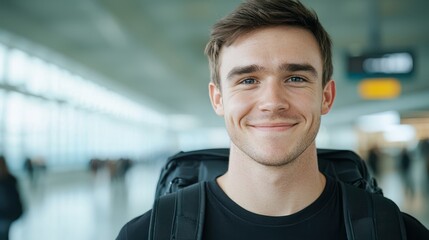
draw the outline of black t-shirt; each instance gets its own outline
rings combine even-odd
[[[203,235],[203,240],[220,239],[224,240],[233,239],[301,239],[346,239],[346,236],[342,212],[341,194],[339,188],[339,183],[328,177],[325,189],[316,201],[300,211],[291,215],[278,217],[262,216],[248,211],[242,208],[229,198],[218,185],[215,181],[208,183],[207,194],[206,212]],[[132,220],[123,227],[118,235],[117,240],[137,240],[148,239],[149,226],[151,211],[149,211],[144,214]],[[403,214],[408,239],[423,240],[429,239],[429,231],[419,222],[414,218],[406,214]]]
[[[275,217],[259,215],[248,211],[242,208],[230,199],[215,182],[209,182],[207,194],[208,203],[206,211],[205,225],[203,235],[203,239],[207,240],[260,239],[268,239],[272,240],[281,239],[294,239],[298,240],[307,239],[346,240],[346,234],[342,214],[340,193],[338,183],[330,178],[327,178],[326,186],[321,195],[311,204],[299,212],[286,216]]]

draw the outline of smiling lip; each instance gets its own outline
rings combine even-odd
[[[261,124],[250,124],[250,126],[256,129],[266,131],[283,131],[289,129],[297,124],[287,123],[263,123]]]

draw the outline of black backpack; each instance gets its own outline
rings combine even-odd
[[[152,211],[149,233],[149,240],[181,239],[186,240],[194,239],[202,240],[202,232],[204,221],[205,199],[205,182],[212,180],[226,172],[228,165],[229,149],[210,149],[185,152],[181,152],[169,158],[161,171],[155,195],[155,200]],[[382,191],[377,185],[375,179],[371,177],[364,162],[356,153],[346,150],[339,150],[317,149],[318,162],[320,171],[327,175],[332,177],[340,182],[343,204],[344,220],[348,239],[353,240],[363,239],[367,240],[374,239],[384,239],[393,240],[406,239],[405,229],[401,214],[395,203],[388,199],[383,197]]]

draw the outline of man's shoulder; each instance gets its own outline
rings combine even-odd
[[[149,230],[149,227],[151,215],[151,210],[148,211],[142,215],[135,218],[130,221],[123,226],[116,239],[117,240],[142,240],[147,239]]]
[[[371,196],[375,209],[374,210],[375,215],[372,216],[372,217],[383,221],[374,221],[379,223],[377,229],[384,229],[383,231],[379,232],[380,234],[385,233],[391,233],[390,231],[386,232],[384,230],[388,229],[392,229],[396,230],[400,228],[392,228],[392,226],[397,226],[401,225],[405,228],[405,232],[407,239],[420,240],[425,240],[429,239],[429,230],[418,220],[412,216],[406,213],[400,211],[400,210],[396,203],[390,199],[382,195],[369,193],[363,189],[351,187],[347,187],[354,190],[349,192],[354,192],[348,196],[349,200],[346,206],[355,205],[357,204],[350,204],[350,202],[359,203],[357,207],[353,207],[354,211],[354,215],[362,215],[358,212],[361,211],[362,204],[360,197],[367,195],[367,196]],[[343,206],[344,211],[347,208]]]
[[[417,219],[410,215],[406,213],[402,212],[402,218],[403,218],[406,231],[407,235],[407,239],[425,240],[429,239],[429,230],[420,222]]]
[[[393,205],[401,215],[405,229],[407,237],[407,239],[420,240],[428,240],[429,238],[429,230],[418,220],[414,217],[407,213],[400,211],[400,210],[396,203],[392,200],[388,198],[381,195],[375,194],[373,194],[374,199],[376,198],[380,200],[378,205],[377,205],[380,209],[382,206],[384,209],[383,210],[379,209],[381,211],[386,211],[385,205]],[[382,221],[389,221],[389,219],[385,219]]]

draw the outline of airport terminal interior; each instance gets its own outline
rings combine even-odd
[[[167,158],[177,152],[208,148],[228,148],[229,138],[222,119],[214,113],[208,97],[209,69],[204,50],[213,24],[236,7],[241,0],[179,0],[175,1],[135,0],[62,1],[52,0],[29,1],[19,0],[1,0],[0,5],[0,156],[4,156],[9,170],[17,179],[24,210],[22,216],[11,225],[10,240],[97,240],[114,239],[123,225],[151,208],[160,171]],[[429,228],[429,29],[428,0],[325,0],[301,0],[305,5],[315,10],[333,41],[334,78],[338,90],[333,109],[323,117],[316,143],[319,148],[354,150],[364,161],[386,196],[394,201],[402,211],[411,214]]]

